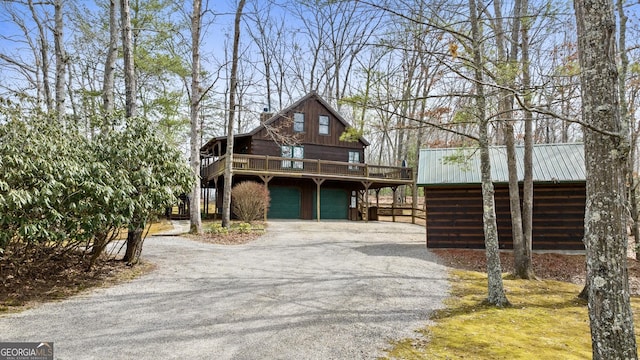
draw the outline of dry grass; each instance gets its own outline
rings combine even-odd
[[[551,280],[532,281],[504,278],[504,285],[512,307],[500,309],[484,305],[487,279],[486,274],[472,271],[451,270],[451,298],[446,301],[446,308],[436,313],[434,317],[435,325],[418,331],[425,336],[420,339],[407,339],[396,342],[388,352],[388,358],[393,359],[574,359],[591,358],[591,341],[586,303],[576,298],[582,287],[575,284]],[[633,297],[632,304],[636,317],[635,322],[640,324],[640,299]]]

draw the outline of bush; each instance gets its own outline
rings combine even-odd
[[[246,222],[241,222],[243,223],[238,224],[236,228],[237,231],[242,234],[248,234],[252,232],[253,228],[251,224]]]
[[[52,255],[77,250],[91,255],[90,267],[122,227],[141,230],[156,211],[174,202],[177,194],[189,191],[193,179],[192,173],[179,151],[157,135],[156,129],[149,121],[142,119],[129,119],[111,131],[88,138],[79,130],[72,126],[66,126],[45,115],[35,114],[2,118],[3,110],[0,100],[0,259],[18,264],[25,263],[38,252],[45,252]]]
[[[223,227],[221,223],[212,223],[208,229],[205,231],[212,234],[221,235],[227,235],[229,232],[227,228]]]
[[[232,208],[233,212],[238,219],[244,222],[249,222],[263,218],[265,213],[268,209],[270,199],[268,190],[266,186],[255,182],[248,181],[237,184],[232,190]]]

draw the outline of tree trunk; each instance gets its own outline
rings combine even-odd
[[[640,219],[638,205],[638,193],[637,195],[638,180],[634,179],[629,192],[630,209],[632,221],[631,228],[632,226],[632,232],[634,239],[635,245],[634,247],[636,260],[640,260]]]
[[[129,265],[134,265],[138,263],[140,257],[142,246],[142,239],[143,227],[137,227],[134,229],[129,229],[127,236],[127,243],[125,255],[123,261]]]
[[[137,116],[136,99],[137,90],[133,52],[133,41],[130,14],[129,0],[120,0],[120,7],[122,28],[124,67],[125,91],[125,116],[129,118]],[[128,264],[132,265],[137,264],[142,245],[142,233],[144,226],[144,221],[140,227],[140,221],[136,221],[131,224],[128,232],[126,252],[123,260]]]
[[[51,93],[51,89],[49,77],[49,71],[50,67],[49,62],[49,43],[45,31],[45,27],[42,23],[35,8],[33,0],[29,0],[28,5],[34,22],[38,30],[38,43],[39,45],[42,76],[43,89],[46,107],[47,107],[47,111],[52,112],[54,109],[54,101]]]
[[[56,64],[55,87],[56,119],[57,117],[58,122],[62,122],[65,109],[64,105],[66,93],[65,92],[66,56],[63,45],[64,41],[63,34],[63,23],[62,0],[56,0],[54,3],[54,44]]]
[[[494,23],[497,46],[500,85],[504,87],[499,90],[500,97],[498,118],[501,122],[506,149],[509,186],[510,207],[514,262],[514,276],[528,280],[534,276],[531,266],[530,252],[526,252],[526,244],[524,237],[522,210],[520,200],[520,188],[517,170],[517,159],[514,129],[514,90],[507,90],[515,88],[516,72],[512,70],[518,62],[518,47],[520,32],[522,2],[518,0],[514,1],[514,17],[511,30],[511,38],[507,41],[506,33],[502,13],[502,4],[501,0],[494,0],[495,19]],[[512,44],[507,52],[508,43]]]
[[[239,47],[240,25],[243,8],[245,4],[246,0],[239,0],[234,23],[234,36],[233,47],[232,64],[230,80],[229,103],[229,114],[227,126],[227,142],[226,159],[224,181],[223,204],[223,214],[222,225],[227,228],[230,228],[231,210],[231,195],[233,171],[233,133],[235,110],[235,96],[237,89],[238,48]]]
[[[637,359],[637,353],[632,311],[630,301],[626,254],[627,250],[625,168],[629,153],[628,130],[624,125],[619,113],[618,80],[615,49],[616,25],[612,2],[604,0],[574,1],[578,36],[578,54],[581,68],[582,116],[585,125],[584,132],[587,185],[585,216],[585,237],[587,276],[589,280],[588,303],[592,342],[593,359]]]
[[[106,114],[112,114],[114,107],[114,78],[116,63],[118,52],[118,32],[117,7],[117,0],[109,0],[109,42],[104,70],[103,87],[102,95],[103,103],[103,109]],[[102,126],[102,131],[108,131],[109,124],[104,120]]]
[[[631,227],[635,243],[635,256],[637,260],[640,259],[640,230],[637,193],[638,182],[634,176],[636,154],[637,136],[634,130],[635,126],[631,127],[631,120],[632,114],[629,108],[626,96],[626,81],[628,70],[629,60],[627,55],[626,40],[626,29],[628,18],[625,12],[625,2],[622,0],[618,0],[617,5],[618,15],[620,26],[618,42],[618,47],[620,55],[619,91],[620,97],[620,109],[623,128],[629,129],[629,135],[631,136],[629,158],[627,162],[625,177],[630,184],[628,195],[628,200],[630,209]]]
[[[470,16],[472,35],[472,41],[473,61],[476,92],[475,96],[479,128],[479,141],[481,164],[481,174],[483,209],[483,219],[487,264],[488,286],[488,296],[486,301],[490,304],[501,307],[510,305],[504,291],[502,279],[502,271],[500,261],[494,194],[494,189],[491,177],[491,168],[489,152],[488,127],[488,120],[486,114],[486,101],[483,84],[483,67],[480,31],[478,21],[476,0],[469,0]]]
[[[523,278],[535,278],[532,262],[533,210],[533,161],[532,157],[533,151],[533,119],[532,112],[528,110],[531,106],[531,85],[529,55],[529,28],[531,21],[522,21],[521,28],[521,41],[522,53],[521,57],[522,69],[522,86],[526,92],[523,100],[526,108],[523,110],[524,114],[524,170],[522,208],[522,220],[523,242],[521,249],[523,253],[519,263],[515,265],[515,272]],[[528,19],[528,0],[522,0],[521,7],[521,18]]]
[[[201,187],[201,176],[200,178],[201,164],[200,150],[201,146],[201,131],[199,118],[200,112],[201,97],[200,84],[200,44],[201,22],[201,0],[194,0],[191,29],[192,33],[192,72],[190,113],[191,125],[191,146],[190,163],[195,179],[191,194],[190,205],[190,233],[202,234],[202,227],[200,203]]]
[[[132,30],[131,24],[129,0],[120,0],[123,46],[124,71],[125,87],[125,113],[127,118],[133,117],[137,116],[136,97],[137,88],[134,63]]]

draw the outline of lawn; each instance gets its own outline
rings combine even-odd
[[[581,289],[579,285],[552,280],[532,281],[511,279],[507,276],[504,280],[504,286],[512,307],[500,309],[484,305],[487,288],[487,274],[471,271],[451,270],[451,297],[445,302],[446,308],[435,313],[433,317],[434,325],[417,331],[425,336],[395,342],[387,352],[387,359],[591,359],[591,341],[586,303],[576,298]],[[640,298],[632,297],[636,325],[639,324]]]

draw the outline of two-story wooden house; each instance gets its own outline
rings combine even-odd
[[[369,219],[369,213],[367,197],[370,189],[389,187],[394,189],[402,185],[413,185],[413,171],[409,168],[367,165],[365,161],[365,148],[370,144],[363,138],[353,141],[340,140],[341,135],[350,126],[343,117],[315,92],[311,92],[287,108],[272,116],[264,116],[262,123],[250,133],[234,135],[233,174],[233,184],[249,180],[267,183],[271,199],[268,218],[292,219]],[[224,168],[226,160],[227,137],[212,138],[201,149],[203,160],[202,178],[204,187],[220,189],[215,205],[219,210],[222,206],[222,192],[224,181]]]

